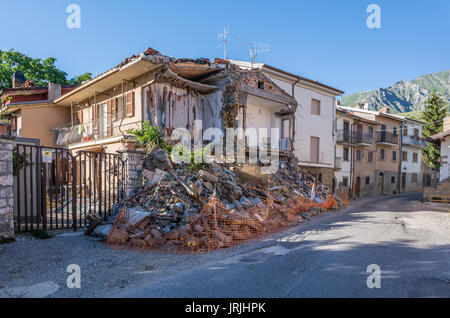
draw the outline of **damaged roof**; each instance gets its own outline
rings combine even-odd
[[[253,63],[243,61],[233,60],[228,60],[229,62],[239,66],[244,69],[263,70],[273,73],[281,74],[285,76],[290,77],[294,80],[296,80],[299,82],[303,82],[309,84],[311,84],[330,91],[337,95],[342,95],[346,92],[333,87],[322,83],[318,81],[313,80],[294,74],[264,63]]]

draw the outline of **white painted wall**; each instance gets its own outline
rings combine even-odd
[[[255,128],[258,133],[259,128],[268,128],[268,134],[270,134],[270,128],[280,128],[280,118],[275,117],[275,111],[269,108],[264,107],[248,103],[247,106],[247,128]]]
[[[406,151],[408,154],[407,162],[402,160],[402,172],[411,173],[417,173],[420,178],[421,171],[421,166],[422,158],[421,149],[417,147],[414,147],[403,144],[403,148],[402,151]],[[416,127],[419,131],[419,136],[422,137],[422,126],[417,124],[411,123],[406,123],[405,126],[408,130],[408,136],[414,136],[414,130]],[[418,159],[417,163],[413,163],[413,153],[418,153]],[[401,133],[403,139],[403,130]],[[417,181],[421,183],[421,179]]]
[[[295,117],[295,139],[294,143],[295,153],[299,160],[301,165],[317,167],[321,167],[334,168],[335,147],[334,136],[335,107],[336,99],[334,95],[327,94],[318,90],[297,84],[294,91],[295,97],[298,103],[298,108]],[[311,136],[320,138],[319,151],[319,163],[310,163],[310,138]],[[290,95],[292,91],[292,82],[287,82],[271,76],[267,74],[279,87],[283,89]],[[312,98],[321,101],[321,111],[320,115],[311,114],[311,110]]]
[[[446,137],[448,138],[446,140],[441,142],[441,156],[443,159],[443,163],[440,168],[440,181],[443,181],[449,178],[450,178],[450,138]]]
[[[348,185],[352,184],[351,183],[350,172],[351,174],[351,148],[349,148],[349,159],[350,160],[346,161],[343,160],[344,156],[344,146],[340,144],[336,144],[336,157],[342,158],[341,159],[341,165],[342,169],[341,170],[337,170],[335,171],[335,175],[338,185],[342,181],[343,177],[347,177],[348,179]],[[353,119],[349,118],[345,118],[337,112],[336,125],[337,131],[342,130],[343,130],[343,128],[344,120],[348,121],[352,126],[353,122]]]

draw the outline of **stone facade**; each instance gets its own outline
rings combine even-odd
[[[398,192],[398,185],[397,181],[398,175],[398,171],[381,170],[377,170],[376,169],[375,174],[377,176],[376,181],[376,194],[374,195],[386,195],[397,194]]]
[[[132,150],[126,150],[122,151],[117,151],[122,154],[125,161],[126,177],[126,197],[130,196],[134,194],[138,191],[142,189],[143,185],[143,178],[142,173],[145,154],[143,152]]]
[[[324,185],[328,187],[331,191],[333,187],[334,172],[334,169],[330,168],[323,168],[304,166],[300,166],[304,169],[314,176],[314,177]],[[337,188],[337,185],[334,186]]]
[[[0,241],[6,239],[14,238],[14,212],[13,177],[12,151],[13,145],[11,140],[5,139],[0,139],[0,157],[3,159],[0,163]]]

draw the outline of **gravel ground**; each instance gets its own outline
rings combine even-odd
[[[450,205],[419,203],[417,195],[364,199],[353,202],[350,207],[341,211],[324,213],[307,223],[303,223],[283,233],[278,234],[264,240],[246,243],[240,246],[207,254],[187,255],[117,251],[94,238],[85,236],[81,233],[66,232],[47,240],[42,240],[20,237],[16,242],[0,245],[0,297],[113,297],[117,296],[150,297],[190,296],[194,297],[213,296],[263,296],[336,296],[347,295],[338,290],[336,295],[329,289],[322,290],[321,279],[327,277],[331,270],[320,271],[320,263],[332,264],[347,263],[348,268],[365,258],[370,258],[373,254],[384,255],[400,266],[405,266],[414,261],[420,273],[435,270],[438,261],[442,271],[431,276],[439,276],[440,282],[423,275],[416,278],[412,282],[418,291],[414,294],[414,287],[406,296],[423,296],[427,289],[434,290],[448,287],[442,279],[450,279],[450,259],[449,255],[450,233],[448,213]],[[66,267],[71,264],[78,264],[81,269],[81,289],[69,289],[66,285],[67,276]],[[316,293],[311,294],[299,289],[298,281],[306,272],[310,278],[317,277]],[[287,291],[280,295],[271,288],[263,291],[255,289],[259,283],[274,287],[280,281],[288,285],[276,290]],[[424,248],[430,248],[426,255],[418,249],[405,250],[408,240]],[[353,247],[352,253],[335,253],[348,248],[359,243],[357,250]],[[276,283],[271,278],[268,272],[277,275]],[[395,259],[396,248],[401,256],[400,260]],[[416,272],[416,268],[408,268],[405,272]],[[254,268],[251,273],[247,272],[248,267]],[[308,285],[308,277],[302,279]],[[253,280],[243,285],[247,279]]]

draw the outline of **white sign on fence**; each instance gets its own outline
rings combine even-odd
[[[42,162],[45,163],[52,163],[52,151],[48,150],[43,150],[42,153]]]

